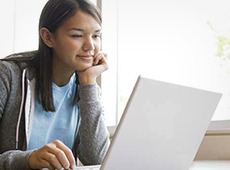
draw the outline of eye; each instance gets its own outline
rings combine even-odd
[[[79,34],[74,34],[72,35],[71,36],[71,37],[76,38],[81,38],[83,36]]]
[[[92,38],[96,39],[101,37],[101,35],[98,35],[96,34],[92,36],[94,37]]]

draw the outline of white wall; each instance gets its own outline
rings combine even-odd
[[[6,0],[8,1],[4,1],[4,3],[1,3],[0,8],[0,19],[1,23],[0,32],[0,58],[1,58],[8,54],[8,53],[13,51],[14,45],[14,24],[14,0]]]
[[[15,52],[19,52],[37,49],[38,45],[38,27],[39,17],[42,9],[47,0],[6,0],[0,7],[0,19],[1,23],[0,32],[0,58],[6,57],[5,56]]]

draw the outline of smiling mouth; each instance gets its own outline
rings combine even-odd
[[[81,55],[77,56],[84,60],[92,60],[93,58],[93,56],[79,56]]]

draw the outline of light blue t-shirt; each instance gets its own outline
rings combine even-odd
[[[76,91],[76,78],[75,73],[71,78],[68,84],[64,86],[60,87],[53,83],[53,95],[54,103],[56,111],[54,112],[47,112],[43,109],[41,104],[37,101],[35,101],[35,107],[33,121],[32,130],[30,138],[28,144],[28,150],[35,149],[43,146],[46,144],[58,139],[60,140],[67,146],[71,149],[73,145],[78,119],[78,109],[77,105],[73,103]]]

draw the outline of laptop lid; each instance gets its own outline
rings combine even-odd
[[[100,169],[103,170],[128,170],[126,169],[138,170],[142,169],[149,170],[182,170],[189,169],[192,163],[201,142],[211,120],[222,94],[184,86],[158,81],[141,76],[139,76],[129,100],[115,132],[112,142]]]

